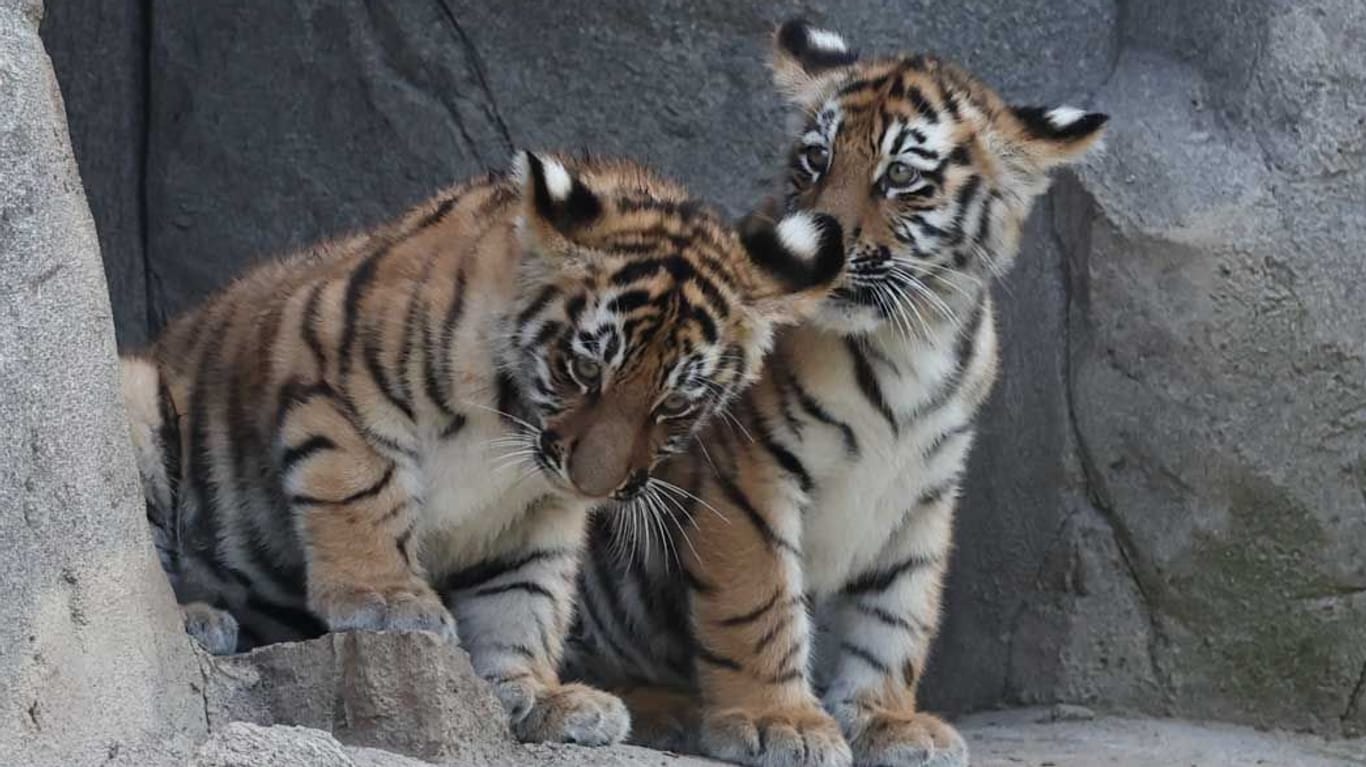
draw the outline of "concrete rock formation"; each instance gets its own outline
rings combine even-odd
[[[101,236],[120,341],[131,344],[257,258],[381,219],[451,180],[503,164],[512,145],[582,147],[641,156],[737,213],[769,190],[785,123],[760,59],[770,25],[797,10],[823,19],[868,52],[929,47],[965,63],[1018,102],[1073,102],[1113,113],[1109,152],[1060,182],[1033,217],[1017,271],[1001,294],[1006,369],[973,460],[943,635],[924,689],[932,706],[953,711],[1057,701],[1350,735],[1366,733],[1366,266],[1362,256],[1366,178],[1366,7],[1358,0],[1148,0],[767,3],[712,0],[651,6],[519,1],[404,3],[55,0],[43,32],[68,98],[73,139]],[[205,728],[193,671],[147,549],[113,405],[112,358],[89,221],[65,150],[59,103],[34,36],[38,3],[0,0],[0,70],[4,216],[0,223],[0,473],[4,581],[13,594],[0,611],[0,677],[22,692],[5,696],[0,748],[16,743],[40,765],[106,748],[128,755],[158,733],[193,741]],[[54,729],[72,721],[100,722],[60,751],[46,751]]]
[[[0,763],[37,767],[94,764],[136,765],[181,760],[206,733],[199,670],[152,550],[117,387],[113,330],[96,235],[68,140],[62,100],[37,31],[41,4],[4,0],[0,4],[0,323],[0,585]]]

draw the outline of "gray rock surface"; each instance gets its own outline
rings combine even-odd
[[[926,46],[961,60],[1017,101],[1092,104],[1115,114],[1108,152],[1060,183],[1031,221],[1025,252],[1001,297],[1005,371],[972,462],[943,634],[923,691],[932,707],[951,711],[1064,702],[1346,734],[1366,732],[1366,319],[1362,257],[1366,95],[1365,6],[1358,0],[1147,0],[780,3],[669,0],[646,7],[578,2],[404,3],[59,0],[44,33],[68,84],[74,136],[107,248],[120,339],[129,344],[257,258],[381,219],[447,182],[503,163],[511,145],[579,147],[641,156],[737,213],[770,187],[784,121],[760,60],[770,24],[796,10],[825,20],[868,52]],[[141,130],[143,151],[130,161],[124,134]],[[121,114],[109,99],[146,83]],[[141,222],[130,222],[129,198],[141,201]]]
[[[202,767],[257,764],[310,765],[398,765],[419,763],[392,755],[396,754],[435,763],[489,767],[612,765],[653,765],[679,767],[714,763],[631,747],[587,748],[565,745],[522,745],[511,737],[503,710],[487,685],[476,677],[465,652],[430,634],[359,632],[326,636],[305,642],[270,646],[242,655],[219,657],[201,656],[205,680],[204,708],[213,735],[195,758]]]
[[[973,767],[1151,767],[1158,765],[1177,767],[1249,767],[1281,765],[1299,767],[1359,767],[1366,764],[1366,740],[1334,741],[1312,736],[1261,732],[1247,727],[1157,719],[1103,717],[1086,721],[1051,722],[1046,711],[1017,710],[974,715],[957,722],[972,748]]]
[[[265,764],[275,767],[419,767],[429,763],[387,752],[365,749],[363,753],[345,747],[323,730],[283,725],[267,727],[243,722],[234,722],[213,733],[191,760],[190,767],[260,767]]]
[[[37,32],[41,3],[1,0],[0,5],[0,243],[0,552],[0,761],[25,767],[164,763],[183,758],[206,731],[199,671],[152,549],[117,389],[113,329],[95,232],[68,141],[62,100]]]
[[[217,730],[236,720],[263,725],[296,725],[325,730],[347,745],[379,748],[427,760],[463,763],[498,763],[510,761],[515,748],[502,708],[487,686],[475,676],[466,653],[430,634],[388,634],[355,632],[329,635],[312,641],[268,646],[243,655],[204,658],[207,695],[205,706],[210,727]]]

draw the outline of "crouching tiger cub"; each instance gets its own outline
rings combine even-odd
[[[662,545],[657,535],[619,557],[620,540],[631,538],[629,514],[598,516],[590,533],[590,562],[581,574],[581,608],[567,660],[568,673],[623,692],[635,718],[637,739],[755,765],[964,765],[967,746],[949,725],[916,709],[916,691],[938,623],[955,504],[979,409],[997,376],[997,344],[989,280],[1006,272],[1016,254],[1021,223],[1048,182],[1048,170],[1078,157],[1098,140],[1106,116],[1069,109],[1011,108],[975,77],[946,62],[921,55],[858,62],[838,36],[795,20],[779,29],[773,66],[778,85],[800,110],[800,133],[790,155],[788,207],[832,214],[844,228],[848,263],[845,277],[811,322],[781,331],[762,379],[735,402],[733,423],[716,420],[688,458],[671,461],[658,485],[678,488],[656,503],[681,519]]]
[[[522,153],[512,173],[458,185],[382,228],[261,266],[168,327],[147,355],[123,363],[124,392],[158,546],[191,629],[216,652],[341,629],[426,629],[459,636],[479,673],[494,685],[521,739],[606,743],[622,738],[630,722],[619,699],[580,685],[560,685],[556,668],[573,610],[574,581],[590,504],[639,494],[662,458],[683,448],[700,425],[756,377],[776,322],[792,320],[818,300],[843,270],[839,225],[804,213],[777,223],[751,218],[739,234],[674,185],[629,162],[545,157]]]

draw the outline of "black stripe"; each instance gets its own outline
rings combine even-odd
[[[460,269],[455,276],[451,301],[444,316],[438,340],[438,345],[434,346],[429,342],[426,352],[428,356],[424,384],[428,398],[448,417],[454,416],[454,411],[450,408],[451,364],[450,356],[456,328],[463,316],[465,304],[464,298],[467,281],[464,270]]]
[[[325,350],[318,336],[317,323],[319,319],[321,299],[326,283],[320,282],[314,285],[305,304],[301,325],[300,333],[306,345],[309,349],[319,370],[320,377],[325,367],[326,357]]]
[[[381,394],[393,407],[397,409],[411,422],[415,420],[415,414],[410,404],[404,400],[403,395],[393,383],[385,371],[383,363],[380,357],[380,340],[376,338],[367,338],[363,345],[363,356],[367,371],[374,381]]]
[[[922,451],[922,461],[927,462],[934,457],[955,437],[972,431],[973,425],[971,421],[966,421],[943,432],[934,438]]]
[[[321,499],[305,495],[295,495],[290,498],[290,503],[298,505],[333,506],[346,505],[379,495],[391,481],[396,469],[395,465],[391,463],[381,478],[369,486],[339,500]]]
[[[453,592],[475,587],[533,564],[547,562],[572,557],[577,553],[571,549],[540,549],[527,552],[513,559],[494,559],[447,575],[441,579],[438,589],[443,592]]]
[[[956,344],[955,354],[958,362],[954,370],[940,383],[931,397],[912,411],[906,419],[908,423],[921,419],[948,404],[957,393],[972,362],[976,349],[976,337],[986,316],[984,301],[980,300],[975,306],[967,324],[961,328]]]
[[[851,458],[859,457],[860,449],[856,434],[850,425],[834,417],[810,394],[806,391],[794,373],[786,369],[787,384],[796,394],[798,403],[809,416],[821,422],[840,430],[844,443],[846,454]]]
[[[756,621],[777,604],[782,595],[782,589],[777,589],[771,598],[758,607],[745,613],[735,616],[718,620],[718,625],[725,626],[741,626]]]
[[[879,412],[895,436],[900,434],[900,426],[887,402],[870,364],[858,340],[852,337],[846,339],[846,344],[854,364],[857,384],[864,397],[873,408]]]
[[[798,676],[803,676],[803,670],[801,664],[793,665],[793,661],[800,655],[804,648],[804,643],[799,639],[793,642],[785,654],[778,661],[775,665],[780,669],[778,673],[766,680],[775,684],[790,680],[794,673]]]
[[[789,627],[793,621],[793,617],[791,613],[785,614],[777,621],[762,635],[755,641],[754,650],[756,654],[761,652],[784,630]]]
[[[939,117],[937,112],[925,97],[923,92],[918,88],[913,86],[907,89],[907,98],[913,107],[925,121],[934,124],[938,123]]]
[[[447,440],[452,438],[462,431],[467,423],[467,418],[462,414],[452,414],[447,424],[441,431],[440,436],[441,440]]]
[[[434,257],[428,257],[421,282],[412,286],[403,326],[399,353],[396,363],[398,388],[404,401],[411,404],[414,399],[414,392],[411,380],[411,363],[414,350],[417,345],[416,326],[422,316],[420,310],[423,303],[420,299],[421,292],[427,283],[429,275],[434,263]]]
[[[780,537],[777,533],[759,513],[750,500],[728,475],[718,475],[716,480],[726,497],[746,515],[750,522],[765,540],[779,548],[800,556],[800,550],[793,544]]]
[[[463,190],[453,194],[441,202],[434,211],[422,218],[418,223],[414,233],[439,223],[454,207],[461,198],[463,194]]]
[[[841,642],[840,649],[844,652],[862,661],[881,674],[886,675],[890,673],[889,667],[871,651],[861,646],[846,640]]]
[[[901,577],[915,571],[940,564],[942,560],[940,556],[914,554],[889,568],[866,572],[844,586],[842,593],[852,595],[885,591]]]
[[[481,588],[473,592],[472,598],[481,598],[505,594],[513,592],[520,592],[535,596],[543,597],[552,601],[556,601],[556,596],[548,589],[541,584],[529,581],[519,581],[511,583]]]
[[[384,240],[351,271],[347,281],[343,303],[343,329],[339,347],[339,368],[342,376],[346,376],[350,371],[352,350],[355,344],[359,328],[360,314],[360,304],[363,300],[368,286],[374,279],[380,259],[389,252],[390,244],[387,240]]]
[[[742,670],[742,665],[737,661],[727,657],[714,653],[698,642],[695,646],[696,657],[700,660],[708,664],[734,671],[738,671]]]
[[[408,500],[403,500],[396,504],[382,515],[376,522],[376,526],[383,525],[394,519],[408,508]]]
[[[608,310],[621,314],[627,314],[635,310],[650,304],[653,298],[648,290],[632,290],[621,293],[611,300],[608,305]]]
[[[775,441],[764,424],[757,425],[759,433],[759,442],[773,457],[780,467],[797,479],[799,486],[803,492],[809,492],[813,486],[813,481],[809,473],[796,455]]]
[[[280,475],[287,475],[296,465],[311,456],[322,451],[336,449],[337,445],[329,438],[323,435],[314,435],[298,445],[286,448],[280,460]]]
[[[558,286],[552,284],[542,288],[536,296],[517,316],[515,326],[519,329],[540,314],[560,292]]]
[[[594,638],[602,640],[613,655],[625,663],[634,663],[634,656],[616,639],[608,621],[603,616],[605,612],[598,603],[595,590],[586,582],[580,589],[580,597],[578,601],[579,614],[588,618],[596,627],[595,632],[590,629]]]
[[[707,343],[714,344],[719,340],[719,332],[715,322],[704,308],[689,305],[688,310],[688,316],[700,326],[701,332]],[[686,303],[679,297],[679,303]]]
[[[952,222],[949,228],[951,235],[947,244],[952,247],[960,246],[966,238],[965,224],[968,210],[981,186],[981,178],[976,175],[972,175],[964,182],[955,195],[956,211]]]
[[[855,606],[858,611],[892,628],[898,628],[909,632],[918,634],[922,633],[923,629],[904,618],[893,614],[882,608],[857,602]]]
[[[920,493],[916,500],[916,506],[924,506],[932,504],[940,500],[955,488],[958,480],[955,478],[948,481],[936,484],[925,489]]]

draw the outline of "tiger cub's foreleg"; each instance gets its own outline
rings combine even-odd
[[[723,477],[720,492],[708,494],[710,510],[696,511],[685,556],[695,584],[691,602],[696,644],[696,676],[702,699],[700,749],[709,756],[744,764],[768,767],[849,765],[851,753],[835,721],[821,707],[811,689],[808,674],[808,659],[811,648],[811,622],[804,597],[798,541],[800,515],[787,504],[761,497],[762,487],[743,488]]]
[[[519,551],[446,580],[442,589],[459,622],[465,649],[469,652],[476,672],[491,684],[508,713],[512,731],[520,740],[533,742],[554,741],[603,746],[621,741],[630,729],[630,715],[618,697],[581,684],[561,682],[557,671],[572,618],[578,565],[581,555],[586,510],[565,509],[560,501],[547,497],[534,504],[525,518],[527,532]]]
[[[400,479],[398,466],[371,447],[348,416],[348,410],[324,384],[297,392],[283,417],[280,465],[288,497],[307,555],[307,604],[333,630],[428,630],[455,639],[455,622],[421,572],[410,544],[410,534],[418,516],[420,500],[408,493]]]
[[[832,652],[836,656],[825,696],[825,706],[837,718],[851,745],[856,765],[886,765],[890,767],[966,767],[967,747],[960,735],[947,723],[916,708],[916,689],[926,664],[930,645],[938,629],[941,594],[950,551],[953,504],[951,494],[911,510],[869,571],[850,581],[833,600]]]

